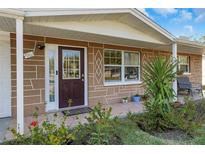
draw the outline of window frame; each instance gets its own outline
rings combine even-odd
[[[126,50],[112,49],[108,48],[104,48],[103,51],[103,82],[104,86],[121,85],[139,84],[143,83],[141,81],[141,56],[140,51],[134,51]],[[121,79],[120,81],[106,82],[105,77],[105,66],[117,66],[121,67]],[[107,64],[104,63],[105,53],[106,50],[113,50],[120,51],[122,58],[121,56],[122,62],[121,60],[121,65],[117,65]],[[127,66],[138,67],[139,71],[139,79],[137,80],[125,80],[125,76],[124,78],[125,72],[125,67],[129,67]],[[125,65],[124,53],[126,52],[131,53],[137,53],[139,56],[139,65]]]
[[[178,69],[180,72],[180,66],[183,65],[187,65],[188,67],[188,71],[187,72],[183,72],[183,74],[190,74],[190,56],[186,55],[178,55],[178,57],[177,57],[179,62],[178,65]],[[180,63],[179,58],[180,56],[184,57],[183,56],[188,58],[188,63]]]

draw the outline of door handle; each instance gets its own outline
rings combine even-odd
[[[81,77],[83,79],[81,79],[84,83],[84,74],[82,74]]]

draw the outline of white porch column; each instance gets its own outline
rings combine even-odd
[[[17,74],[16,75],[17,87],[16,92],[17,90],[17,131],[22,134],[24,133],[24,93],[23,70],[23,19],[16,19],[16,70]]]
[[[178,44],[174,43],[172,45],[172,56],[174,61],[178,60],[177,59],[177,45]],[[177,96],[177,80],[174,80],[173,83],[173,88],[175,92],[176,95]],[[178,100],[177,99],[177,97],[176,97],[175,97],[174,101]],[[177,71],[177,67],[176,67],[174,71]]]

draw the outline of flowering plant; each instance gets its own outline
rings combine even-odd
[[[15,129],[11,129],[11,131],[14,137],[13,143],[11,144],[36,144],[41,145],[39,144],[48,145],[54,145],[71,144],[75,138],[72,132],[71,131],[70,127],[65,124],[65,122],[67,118],[67,116],[64,116],[58,127],[55,123],[57,121],[58,115],[56,114],[53,115],[52,121],[50,121],[46,119],[41,122],[41,125],[38,120],[38,116],[37,112],[35,112],[33,117],[34,117],[32,121],[28,127],[29,129],[29,133],[26,135],[22,135],[18,133]]]

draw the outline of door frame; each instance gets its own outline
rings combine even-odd
[[[45,46],[45,96],[46,104],[45,111],[48,112],[63,111],[63,110],[80,108],[89,106],[88,105],[88,71],[87,66],[88,68],[87,53],[87,47],[82,46],[64,45],[58,44],[54,44],[46,43]],[[58,68],[59,59],[58,54],[59,50],[59,46],[64,47],[70,47],[83,48],[84,50],[84,105],[76,106],[73,107],[59,108],[59,75],[55,75],[55,104],[52,109],[49,109],[48,102],[49,104],[49,65],[48,56],[48,52],[52,50],[54,53],[55,51],[55,71],[59,72],[59,66]]]

